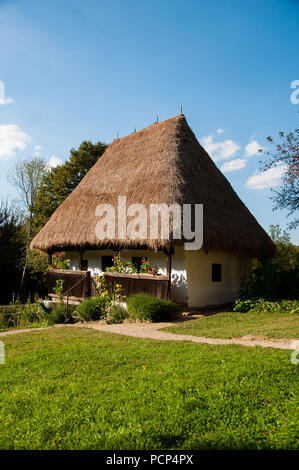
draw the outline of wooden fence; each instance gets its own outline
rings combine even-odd
[[[51,294],[55,294],[54,288],[56,287],[56,281],[60,279],[64,279],[63,288],[63,293],[76,298],[83,299],[91,295],[91,285],[90,272],[88,271],[57,270],[49,270],[46,274],[46,282],[49,296]]]
[[[106,283],[109,290],[109,284],[121,284],[124,294],[128,297],[137,293],[146,293],[161,299],[167,299],[169,295],[169,278],[166,276],[159,276],[155,277],[145,274],[133,274],[113,273],[105,272]],[[55,294],[56,281],[60,279],[64,279],[63,290],[63,294],[66,294],[70,297],[81,299],[97,294],[96,284],[88,271],[54,270],[49,270],[46,274],[46,281],[49,295]]]
[[[144,274],[134,274],[112,273],[106,272],[105,274],[106,284],[120,284],[124,290],[125,295],[128,297],[134,294],[141,293],[145,293],[156,297],[162,299],[167,299],[169,292],[169,280],[167,276],[160,276],[154,277],[150,275]]]

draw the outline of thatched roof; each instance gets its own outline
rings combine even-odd
[[[144,246],[154,249],[162,249],[166,241],[141,240],[137,241],[127,240],[108,240],[105,244],[95,236],[95,226],[99,219],[95,217],[95,209],[98,204],[109,203],[117,207],[117,197],[123,195],[127,197],[127,205],[134,203],[143,203],[148,209],[150,204],[167,203],[190,204],[196,203],[204,205],[204,249],[215,249],[246,253],[255,256],[265,252],[271,253],[274,249],[271,240],[236,194],[229,183],[197,140],[187,123],[183,114],[179,116],[154,124],[140,131],[113,141],[99,160],[90,170],[71,194],[59,207],[31,243],[31,248],[45,251],[83,249],[89,249],[106,246],[132,247]]]

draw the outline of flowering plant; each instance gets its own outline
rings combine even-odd
[[[56,256],[54,257],[53,258],[51,266],[50,264],[48,269],[67,270],[71,269],[70,268],[70,260],[68,259],[64,259],[64,258],[60,256]]]
[[[150,274],[154,276],[159,275],[159,269],[157,266],[153,267],[152,267],[147,259],[142,259],[141,263],[140,272],[141,273],[143,273]]]

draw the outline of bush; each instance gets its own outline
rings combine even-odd
[[[107,324],[118,323],[122,323],[124,318],[126,318],[127,314],[124,308],[120,305],[116,303],[114,303],[109,307],[105,316],[105,320]]]
[[[279,302],[273,302],[267,301],[263,299],[253,300],[246,300],[236,299],[234,303],[233,311],[244,313],[251,312],[257,312],[255,313],[264,312],[276,312],[291,313],[289,314],[295,313],[299,313],[299,301],[293,300],[282,300]]]
[[[177,311],[177,305],[172,302],[168,300],[162,300],[152,296],[145,294],[137,294],[127,299],[127,311],[129,317],[141,320],[147,320],[155,322],[169,319],[170,316]]]
[[[26,304],[22,304],[17,301],[14,301],[10,304],[6,306],[0,306],[0,328],[23,328],[32,326],[39,327],[48,325],[47,317],[47,313],[44,306],[37,302],[31,303],[29,299]]]
[[[279,269],[275,263],[268,262],[258,266],[250,273],[242,279],[239,297],[245,300],[250,299],[257,300],[255,299],[262,298],[271,301],[279,300],[283,298],[292,299],[298,299],[299,271],[299,267],[288,270]]]
[[[106,309],[107,303],[106,297],[101,295],[85,299],[76,309],[74,317],[77,318],[81,321],[87,321],[98,320],[104,317]]]
[[[75,309],[75,306],[71,305],[69,305],[67,310],[66,304],[62,303],[57,303],[54,309],[49,312],[47,316],[48,322],[51,324],[59,324],[73,321],[73,319],[72,315]]]

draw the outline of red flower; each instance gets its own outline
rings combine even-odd
[[[116,258],[116,256],[113,256],[113,260],[117,259]]]
[[[144,263],[145,263],[145,260],[143,258],[141,262]]]
[[[150,265],[147,269],[148,269],[149,272],[151,269]]]

